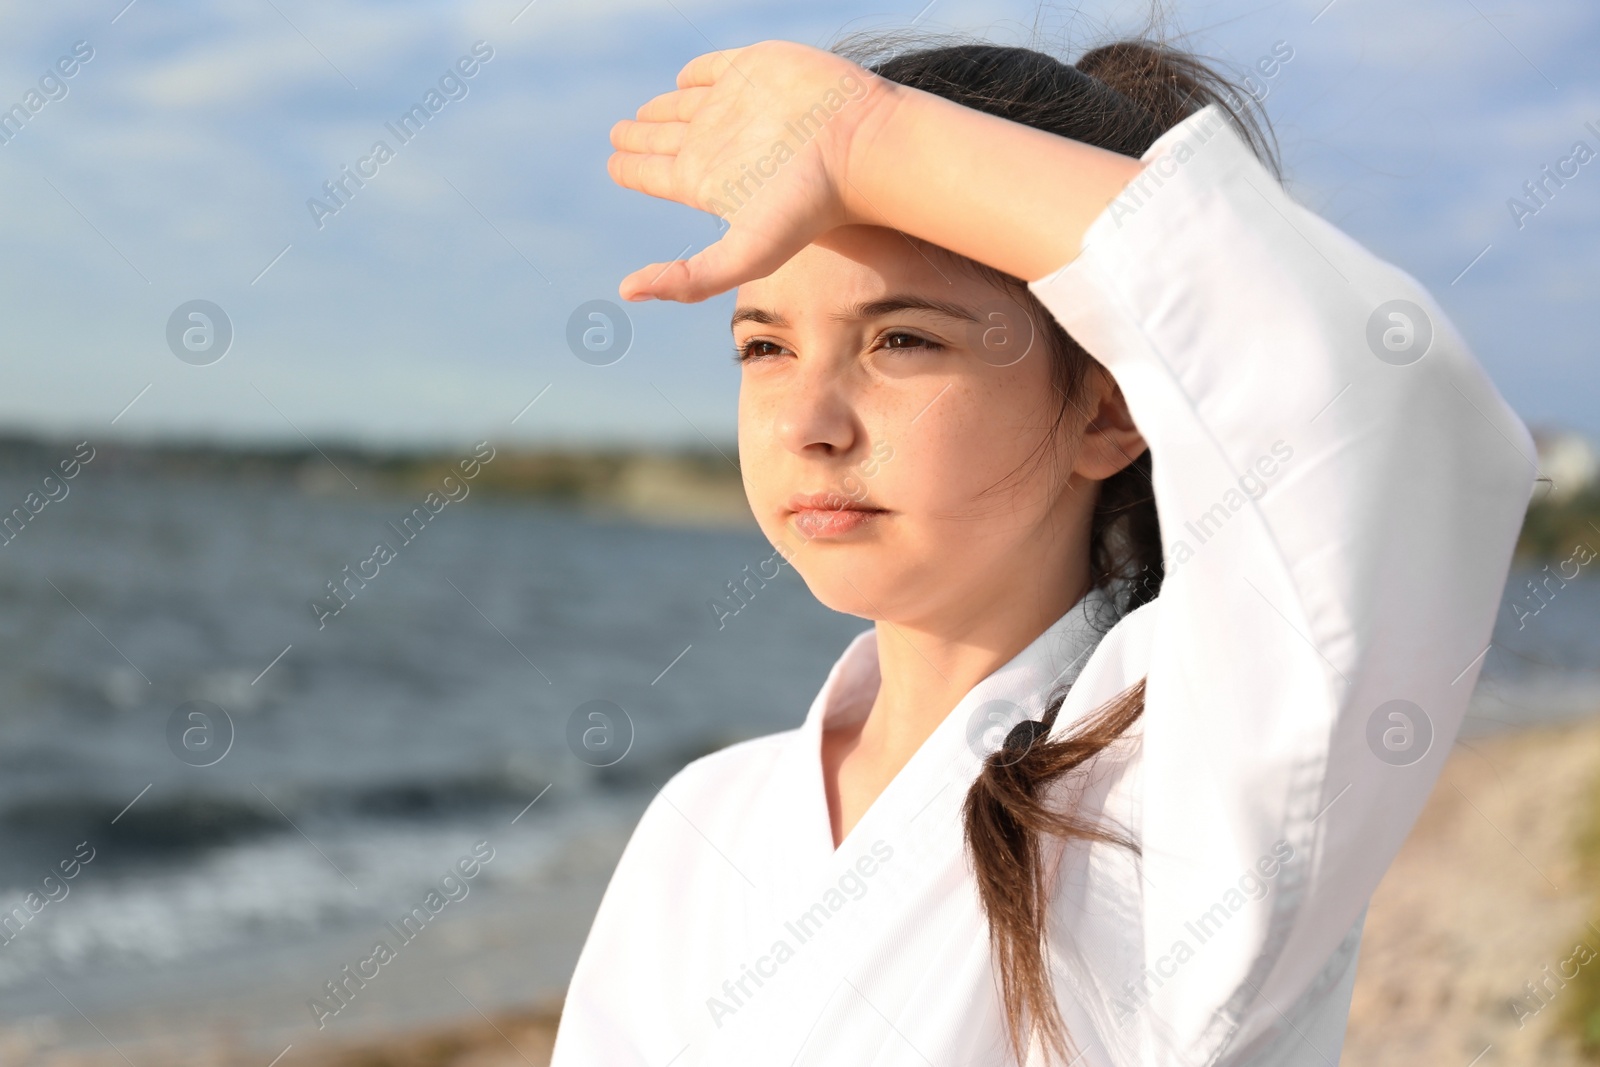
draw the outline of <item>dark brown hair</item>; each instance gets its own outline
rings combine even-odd
[[[887,79],[1038,129],[1131,156],[1141,156],[1161,134],[1206,105],[1216,103],[1274,175],[1279,170],[1269,128],[1255,106],[1233,83],[1192,55],[1152,40],[1126,40],[1090,49],[1071,66],[1034,49],[965,42],[906,49],[904,40],[854,37],[834,47]],[[1107,842],[1138,849],[1129,835],[1051,803],[1049,791],[1125,734],[1144,711],[1143,679],[1055,739],[1045,739],[1067,695],[1065,687],[1050,696],[1042,721],[1021,724],[987,760],[965,799],[965,839],[988,923],[1009,1040],[1020,1062],[1030,1033],[1037,1032],[1047,1056],[1067,1057],[1070,1047],[1044,952],[1053,870],[1047,869],[1044,838]],[[1104,627],[1158,594],[1164,573],[1160,532],[1152,489],[1150,455],[1146,452],[1100,484],[1089,536],[1091,585],[1110,593],[1111,618],[1096,621]],[[1045,335],[1061,402],[1052,432],[1058,432],[1075,402],[1092,360],[1018,279],[982,264],[969,266],[1016,295]]]

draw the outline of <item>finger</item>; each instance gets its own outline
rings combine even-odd
[[[765,276],[781,265],[781,257],[773,257],[767,243],[755,241],[738,231],[732,232],[688,259],[650,265],[627,276],[619,286],[619,294],[626,300],[661,299],[689,303],[702,301],[752,279]]]
[[[617,152],[608,157],[607,166],[608,173],[617,184],[660,198],[674,200],[679,199],[674,195],[676,187],[673,177],[673,166],[675,157],[671,156]]]
[[[640,122],[632,120],[621,120],[612,127],[609,141],[615,149],[624,152],[652,155],[676,155],[681,147],[689,127],[685,122]]]
[[[711,90],[703,85],[691,88],[676,90],[659,95],[647,102],[636,111],[636,119],[644,121],[689,121],[700,108]]]
[[[686,283],[689,277],[687,261],[678,260],[665,263],[653,263],[626,276],[619,286],[619,295],[628,301],[635,302],[652,299],[685,302],[697,302],[688,297]]]
[[[676,83],[681,90],[695,86],[708,86],[713,84],[729,70],[738,61],[738,57],[746,49],[739,48],[702,54],[689,62],[679,73]]]
[[[686,303],[697,303],[733,288],[746,279],[727,267],[716,243],[687,260],[679,260],[637,273],[652,275],[642,291],[653,298]],[[635,276],[629,276],[621,290],[626,297],[628,282]],[[635,295],[629,299],[640,299]]]

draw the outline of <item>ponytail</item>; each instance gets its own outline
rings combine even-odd
[[[1115,844],[1137,851],[1137,843],[1125,834],[1050,806],[1050,787],[1086,765],[1128,731],[1143,713],[1145,685],[1143,679],[1054,739],[1048,737],[1066,697],[1066,688],[1052,694],[1042,720],[1019,724],[985,763],[964,801],[965,841],[986,915],[1011,1047],[1020,1063],[1032,1032],[1048,1055],[1068,1059],[1071,1045],[1055,998],[1045,950],[1053,871],[1046,868],[1043,838]],[[1089,50],[1072,66],[1030,49],[974,43],[947,44],[897,52],[895,41],[857,36],[835,47],[882,77],[1009,120],[1126,155],[1141,156],[1161,134],[1209,104],[1217,104],[1274,175],[1280,173],[1270,129],[1234,84],[1191,55],[1145,39],[1122,41]],[[1089,544],[1091,586],[1110,593],[1117,617],[1157,597],[1164,574],[1161,538],[1152,485],[1152,459],[1147,451],[1099,485]],[[1018,279],[977,263],[972,268],[1018,295],[1046,337],[1061,403],[1055,428],[1064,423],[1093,361]]]

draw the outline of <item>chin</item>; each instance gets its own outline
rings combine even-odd
[[[892,618],[900,594],[906,587],[898,569],[892,569],[881,550],[842,544],[827,544],[818,552],[815,546],[807,548],[794,562],[795,568],[815,598],[831,610],[875,621],[887,617]]]

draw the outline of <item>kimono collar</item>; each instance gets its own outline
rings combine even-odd
[[[950,718],[965,718],[966,743],[978,760],[1000,746],[1010,729],[1024,719],[1040,719],[1052,693],[1076,680],[1103,635],[1118,620],[1113,599],[1108,591],[1096,588],[1086,594],[1020,652],[974,686],[954,708]],[[839,657],[809,711],[801,731],[816,741],[825,726],[866,716],[881,683],[877,652],[877,632],[874,626],[857,635]],[[949,733],[953,725],[948,717],[934,735]],[[1058,719],[1052,733],[1069,725]]]

